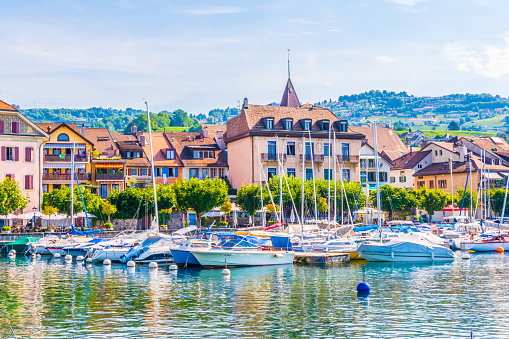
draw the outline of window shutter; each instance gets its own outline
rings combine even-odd
[[[29,175],[25,175],[25,190],[28,190],[29,188],[29,183],[30,185],[29,179]]]
[[[151,169],[148,169],[147,173],[148,171],[148,176],[151,176]]]
[[[178,170],[177,166],[174,170],[174,176],[177,177],[178,177]]]
[[[19,133],[19,122],[15,121],[13,122],[12,123],[12,130],[11,128],[12,133],[17,133],[15,134]]]
[[[33,188],[33,175],[29,175],[29,189],[32,190]]]
[[[15,161],[19,161],[19,147],[15,147]]]
[[[1,146],[1,160],[4,161],[6,160],[6,148],[5,146]]]
[[[0,121],[0,133],[4,133],[4,121]]]
[[[27,162],[31,162],[31,149],[30,147],[26,147],[25,150],[25,161]]]

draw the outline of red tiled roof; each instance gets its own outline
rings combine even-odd
[[[208,137],[209,137],[215,140],[218,131],[219,131],[223,132],[223,136],[225,132],[226,134],[227,129],[227,125],[207,124],[202,124],[201,127],[202,131],[207,130],[208,132]]]
[[[378,149],[379,153],[383,153],[389,157],[392,160],[396,159],[409,152],[408,147],[403,143],[403,142],[398,135],[393,129],[387,128],[377,127],[377,135]],[[365,126],[350,126],[349,128],[352,132],[356,133],[365,134],[368,144],[373,147],[374,146],[373,139],[373,131],[371,127]]]
[[[114,155],[118,149],[118,148],[114,141],[112,136],[107,128],[85,128],[84,130],[85,136],[94,143],[94,146],[99,153],[104,153],[108,155]]]
[[[154,155],[154,166],[182,167],[183,165],[176,151],[175,152],[175,159],[171,160],[166,159],[166,150],[170,149],[174,149],[168,138],[166,137],[164,133],[152,133],[152,148]],[[150,157],[149,143],[144,148],[146,155]]]
[[[164,133],[166,138],[175,149],[180,160],[185,167],[228,167],[226,155],[219,147],[213,139],[209,137],[207,138],[202,138],[200,133],[180,132],[174,132],[172,133]],[[200,148],[213,150],[215,154],[215,158],[211,159],[193,159],[193,149],[199,150]]]
[[[423,151],[411,153],[408,153],[398,158],[393,161],[394,165],[391,169],[392,170],[398,170],[411,169],[417,165],[421,160],[429,154],[430,154],[431,150],[429,151]]]
[[[12,106],[1,100],[0,101],[0,110],[9,111],[18,111],[18,109]]]

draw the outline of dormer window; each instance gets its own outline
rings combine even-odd
[[[348,121],[346,120],[341,120],[336,123],[337,124],[336,127],[337,127],[339,132],[348,132]]]
[[[289,130],[289,131],[293,130],[293,119],[291,118],[287,118],[283,120],[283,125],[285,129],[285,130]]]
[[[330,127],[330,120],[321,120],[319,121],[318,122],[319,126],[322,131],[329,131]]]
[[[305,131],[310,131],[312,126],[312,122],[311,119],[305,119],[301,120],[302,129]]]
[[[169,160],[174,160],[175,158],[175,151],[173,150],[166,150],[166,159]]]
[[[266,118],[264,119],[265,129],[272,130],[274,129],[274,118]]]

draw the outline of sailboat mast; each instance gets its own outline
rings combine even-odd
[[[310,142],[311,163],[312,167],[312,178],[313,182],[314,202],[314,213],[315,221],[317,218],[317,200],[316,193],[315,178],[314,159],[314,147],[311,136],[310,131],[311,130],[308,130]]]
[[[333,172],[334,186],[334,200],[333,219],[336,224],[337,220],[336,214],[337,212],[337,178],[336,169],[337,171],[336,163],[337,159],[336,158],[336,135],[334,130],[333,133],[333,168],[334,174]]]
[[[504,214],[505,216],[505,210],[507,199],[508,190],[509,186],[509,174],[506,178],[506,182],[505,193],[504,198],[502,211],[500,220],[500,224],[503,224]]]
[[[155,176],[154,162],[152,141],[151,130],[151,123],[147,100],[145,102],[147,113],[147,117],[149,136],[150,161],[151,167],[151,172],[153,188],[154,202],[154,209],[155,217],[157,228],[159,228],[158,210],[157,199],[156,185]]]
[[[450,173],[451,181],[451,202],[452,212],[453,228],[455,223],[454,220],[455,215],[454,210],[454,194],[453,175],[453,161],[452,154],[449,158]]]
[[[280,182],[280,186],[279,190],[280,190],[279,200],[280,206],[279,205],[280,211],[280,217],[282,224],[284,219],[283,206],[283,163],[282,159],[284,146],[284,143],[282,143],[281,148],[281,153],[277,154],[276,153],[278,164],[279,169],[280,167],[279,176]],[[279,148],[279,139],[276,135],[277,151]]]
[[[468,157],[469,161],[469,167],[470,185],[470,219],[472,223],[473,221],[473,199],[472,182],[473,182],[472,171],[471,152],[470,152]]]
[[[304,222],[304,216],[305,196],[305,149],[306,147],[305,142],[305,138],[303,135],[302,140],[303,144],[302,155],[303,159],[302,164],[302,176],[301,197],[301,240],[303,240]]]
[[[259,168],[259,173],[260,191],[261,211],[260,213],[261,217],[262,227],[265,227],[265,217],[264,213],[265,213],[264,209],[263,198],[263,189],[262,176],[262,172],[261,168]],[[257,142],[257,151],[259,154],[258,145],[258,140],[256,140]],[[261,167],[261,163],[258,164],[260,165],[259,167]]]
[[[330,183],[332,178],[331,177],[331,160],[331,125],[329,122],[328,146],[327,152],[328,162],[327,172],[328,184],[328,190],[327,211],[327,220],[328,218],[327,225],[327,240],[329,239],[330,223],[330,201],[331,187]]]
[[[73,145],[71,157],[71,202],[70,206],[71,222],[71,226],[74,226],[74,185],[75,165],[75,149],[76,143],[74,140]]]
[[[377,208],[378,218],[378,225],[380,236],[380,240],[382,235],[381,222],[381,209],[380,192],[379,171],[378,147],[377,136],[377,123],[378,122],[374,121],[373,126],[373,138],[374,142],[375,164],[376,186]]]

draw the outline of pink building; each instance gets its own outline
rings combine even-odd
[[[23,195],[28,195],[30,201],[27,207],[23,212],[32,212],[34,207],[40,210],[40,206],[42,202],[41,179],[42,173],[42,146],[45,139],[49,138],[48,134],[43,131],[31,121],[23,115],[14,107],[0,100],[0,180],[4,180],[5,177],[9,177],[18,183]]]

